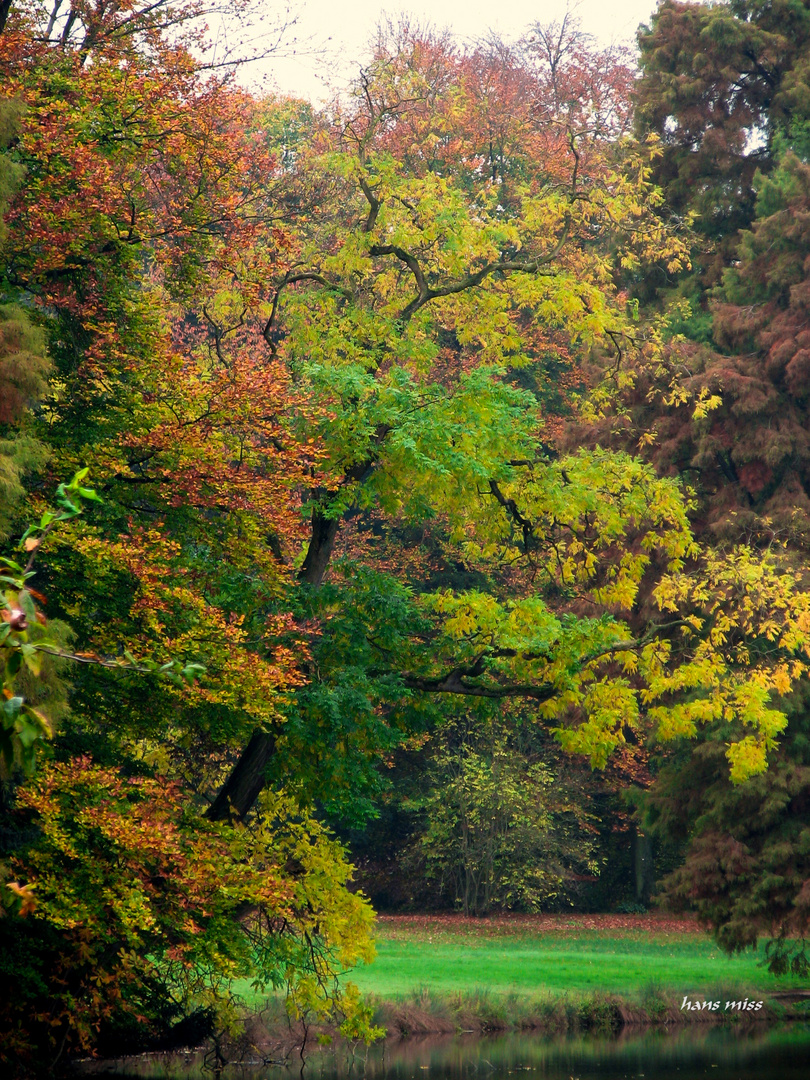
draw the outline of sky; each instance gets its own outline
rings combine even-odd
[[[253,77],[266,76],[272,88],[284,94],[322,101],[329,96],[327,89],[329,80],[343,85],[357,72],[365,47],[382,15],[396,19],[402,13],[441,29],[449,29],[463,41],[483,37],[492,29],[507,39],[518,38],[532,23],[558,21],[570,7],[586,31],[592,33],[600,43],[633,43],[637,26],[647,21],[657,4],[655,0],[585,0],[567,4],[565,0],[512,0],[484,3],[479,0],[439,0],[435,4],[419,0],[334,0],[292,0],[297,23],[287,34],[282,52],[295,55],[277,55],[262,63]]]

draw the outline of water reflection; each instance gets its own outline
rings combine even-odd
[[[538,1080],[618,1080],[644,1077],[648,1080],[684,1080],[688,1077],[708,1076],[716,1080],[804,1080],[810,1075],[810,1024],[785,1029],[742,1032],[732,1029],[687,1029],[676,1032],[647,1032],[641,1035],[626,1031],[614,1039],[580,1037],[551,1040],[513,1035],[483,1039],[458,1040],[434,1046],[400,1045],[385,1062],[369,1061],[365,1072],[369,1080],[419,1080],[423,1076],[453,1080],[494,1080],[527,1072]]]
[[[796,1023],[775,1028],[738,1029],[693,1026],[676,1031],[650,1031],[640,1034],[625,1029],[617,1038],[568,1037],[555,1039],[513,1034],[487,1037],[455,1036],[406,1039],[349,1055],[345,1050],[312,1054],[303,1071],[304,1080],[501,1080],[508,1076],[532,1080],[691,1080],[702,1076],[715,1080],[806,1080],[810,1073],[810,1024]],[[94,1076],[136,1077],[145,1080],[208,1080],[212,1077],[201,1057],[147,1057],[91,1070]],[[254,1064],[228,1067],[219,1074],[223,1080],[300,1080],[302,1063],[295,1061],[284,1067]]]

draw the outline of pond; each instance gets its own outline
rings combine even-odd
[[[750,1028],[697,1026],[666,1031],[624,1032],[613,1038],[580,1037],[548,1038],[528,1035],[413,1037],[355,1053],[353,1059],[344,1051],[312,1053],[303,1068],[303,1080],[499,1080],[526,1073],[538,1080],[692,1080],[701,1076],[713,1080],[806,1080],[810,1073],[810,1024],[801,1022],[783,1026]],[[216,1074],[223,1080],[298,1080],[302,1076],[301,1061],[284,1066],[252,1065],[230,1066],[218,1074],[207,1069],[201,1056],[144,1056],[135,1060],[105,1065],[96,1062],[84,1075],[154,1080],[208,1080]]]

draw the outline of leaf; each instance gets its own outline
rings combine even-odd
[[[53,729],[47,717],[38,710],[26,704],[23,707],[22,711],[28,719],[32,721],[42,735],[48,738],[53,738]]]
[[[28,669],[33,675],[38,677],[41,673],[42,655],[34,646],[23,646],[22,648],[25,664]]]
[[[20,695],[15,695],[10,697],[0,700],[0,714],[2,714],[4,727],[7,729],[13,726],[17,719],[25,700]]]
[[[36,622],[36,608],[30,592],[26,588],[18,593],[18,602],[20,607],[24,613],[30,626]]]

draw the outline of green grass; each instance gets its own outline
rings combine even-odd
[[[667,994],[701,997],[714,987],[733,987],[743,991],[771,992],[807,984],[793,977],[777,978],[758,965],[763,953],[749,953],[736,957],[725,957],[707,936],[673,932],[631,932],[577,929],[539,935],[498,934],[490,931],[477,937],[466,933],[390,930],[384,926],[378,938],[376,961],[352,972],[350,977],[363,991],[382,998],[401,997],[424,987],[441,994],[483,988],[491,992],[552,993],[600,991],[633,996],[652,984]]]

